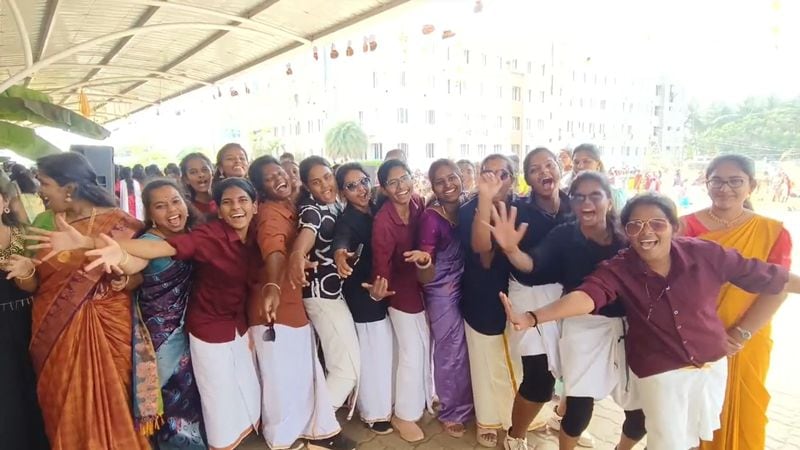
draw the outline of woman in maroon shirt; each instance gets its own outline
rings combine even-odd
[[[192,204],[204,215],[209,216],[217,215],[217,206],[213,199],[211,187],[213,168],[210,159],[205,155],[198,152],[187,154],[180,162],[181,179],[191,200]]]
[[[417,226],[424,210],[424,200],[414,193],[412,176],[406,164],[399,160],[389,160],[380,165],[377,174],[383,195],[383,202],[375,216],[372,234],[373,260],[373,278],[376,283],[381,279],[387,280],[389,289],[395,291],[389,298],[389,313],[398,344],[398,361],[395,390],[395,407],[393,425],[404,439],[410,442],[416,442],[424,438],[424,433],[415,422],[419,420],[432,398],[432,385],[430,361],[430,332],[424,310],[421,287],[417,279],[417,268],[424,269],[432,267],[430,254],[415,250],[417,242]]]
[[[767,323],[789,292],[800,292],[800,278],[780,266],[742,257],[739,253],[709,241],[674,236],[680,225],[675,206],[669,198],[650,192],[631,199],[620,215],[632,247],[604,262],[577,289],[551,305],[525,313],[514,313],[505,295],[501,294],[509,319],[516,328],[535,327],[542,323],[597,311],[617,298],[624,303],[629,322],[626,350],[629,364],[634,375],[633,382],[641,397],[648,435],[648,448],[655,450],[687,449],[697,447],[701,440],[712,440],[714,430],[720,426],[720,414],[725,393],[727,370],[726,356],[735,354],[742,348],[743,338],[736,327],[755,332]],[[749,292],[762,294],[742,316],[734,328],[726,330],[716,312],[718,294],[722,286],[729,282]]]

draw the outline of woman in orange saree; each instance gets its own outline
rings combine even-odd
[[[767,418],[766,414],[770,396],[765,386],[772,345],[770,324],[753,334],[737,325],[742,314],[751,306],[758,296],[728,284],[720,292],[717,310],[719,316],[727,328],[732,349],[729,355],[727,389],[721,419],[721,428],[716,431],[712,442],[702,442],[702,450],[762,450],[765,446]],[[713,206],[683,218],[684,234],[714,241],[726,247],[737,249],[745,258],[755,258],[789,267],[791,263],[791,239],[781,222],[755,214],[745,206],[747,198],[755,188],[755,168],[751,159],[738,155],[724,155],[714,159],[706,169],[707,187]]]
[[[112,287],[113,277],[106,274],[101,267],[86,273],[82,268],[88,262],[82,251],[48,254],[49,242],[28,247],[43,249],[38,256],[44,261],[37,268],[39,287],[34,300],[30,351],[38,379],[37,392],[44,418],[45,428],[53,450],[102,449],[149,449],[146,437],[135,430],[131,409],[132,350],[131,345],[132,321],[130,293]],[[131,238],[142,226],[140,222],[116,208],[114,198],[97,184],[95,172],[83,156],[76,153],[63,153],[42,158],[37,161],[42,193],[48,201],[48,207],[58,214],[64,214],[66,220],[83,233],[89,235],[104,233],[120,238]]]

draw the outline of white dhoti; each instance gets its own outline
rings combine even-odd
[[[469,357],[471,379],[477,425],[482,428],[489,429],[509,429],[511,425],[511,417],[514,400],[522,375],[521,361],[518,355],[512,356],[508,339],[509,329],[503,334],[497,335],[487,335],[477,332],[465,322],[465,331]]]
[[[624,339],[626,328],[625,318],[613,318],[597,315],[585,315],[564,319],[562,326],[562,335],[559,342],[561,366],[565,395],[573,397],[590,397],[600,401],[610,395],[625,410],[636,410],[642,408],[637,394],[636,383],[632,382],[632,374],[627,364]]]
[[[361,323],[355,323],[359,344],[361,361],[366,362],[361,367],[357,406],[362,421],[369,424],[390,420],[392,415],[393,396],[394,360],[394,340],[391,320],[387,317],[380,321]]]
[[[200,394],[203,417],[209,446],[213,449],[234,449],[253,429],[257,429],[261,411],[260,403],[261,389],[251,348],[249,336],[236,336],[234,340],[226,343],[209,343],[201,340],[190,334],[190,349],[195,380]]]
[[[274,450],[289,448],[298,439],[323,439],[335,435],[341,431],[328,392],[323,371],[317,356],[316,346],[311,325],[295,328],[278,324],[274,326],[275,340],[271,342],[265,342],[262,337],[266,328],[262,325],[251,327],[250,332],[254,342],[263,388],[261,406],[263,435],[270,448]]]
[[[647,447],[651,450],[681,450],[696,447],[700,444],[700,440],[712,440],[714,431],[720,427],[720,416],[725,396],[727,376],[727,357],[700,368],[682,368],[643,378],[633,377],[640,394],[647,432]]]
[[[357,392],[360,367],[359,345],[352,316],[344,299],[329,299],[312,297],[303,299],[306,311],[320,340],[324,356],[327,373],[327,387],[333,407],[338,408],[344,405],[351,393]]]
[[[423,413],[426,408],[430,410],[433,394],[433,384],[431,367],[430,332],[425,311],[413,314],[405,313],[390,307],[388,310],[397,342],[397,354],[398,358],[395,387],[395,416],[402,420],[415,422],[421,418]]]
[[[523,356],[547,355],[549,369],[555,378],[559,378],[561,374],[559,349],[560,327],[560,321],[552,321],[527,330],[511,330],[510,338],[512,354]],[[564,288],[559,284],[553,284],[534,286],[526,286],[512,279],[509,283],[509,289],[508,296],[514,311],[521,313],[538,309],[548,305],[561,297]]]

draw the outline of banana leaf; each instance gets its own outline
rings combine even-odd
[[[19,86],[13,86],[0,94],[0,120],[15,121],[24,121],[57,128],[93,139],[105,139],[111,134],[107,129],[71,110],[52,103],[47,95],[37,91]]]
[[[61,152],[61,150],[46,140],[38,136],[33,129],[20,126],[6,122],[0,120],[0,148],[7,148],[28,159],[35,160],[41,157]]]

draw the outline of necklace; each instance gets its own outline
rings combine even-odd
[[[666,287],[662,289],[661,293],[653,300],[649,290],[649,287],[646,280],[645,282],[645,286],[647,295],[650,302],[646,319],[649,321],[657,302],[670,290],[670,286],[666,286]]]
[[[439,204],[437,206],[439,207],[440,211],[440,215],[444,218],[449,222],[451,226],[456,226],[457,224],[457,215],[455,220],[450,217],[445,209],[443,205]]]
[[[712,208],[709,208],[707,211],[709,217],[714,221],[726,228],[730,227],[732,225],[742,218],[746,214],[746,210],[743,209],[736,217],[730,220],[726,220],[721,218],[713,213]]]

